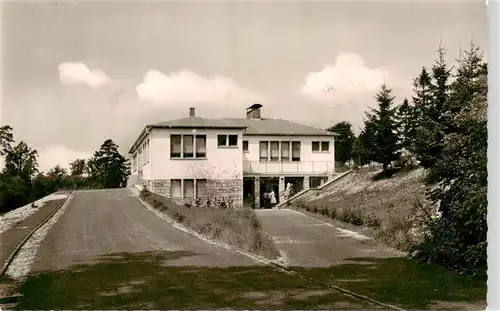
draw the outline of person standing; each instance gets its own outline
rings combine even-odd
[[[269,197],[270,203],[270,208],[273,208],[277,203],[276,196],[274,190],[271,190]]]
[[[268,209],[269,195],[267,188],[263,194],[263,197],[264,209]]]
[[[291,183],[287,183],[287,184],[284,195],[285,200],[288,200],[291,196]]]

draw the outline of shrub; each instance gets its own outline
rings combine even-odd
[[[328,207],[323,207],[322,209],[321,207],[320,213],[325,216],[329,216],[329,211]]]
[[[337,210],[334,208],[330,210],[330,216],[332,219],[336,219],[337,217]]]
[[[341,209],[339,215],[338,214],[338,219],[344,222],[350,223],[357,226],[360,226],[364,224],[362,210],[353,208],[347,207]]]
[[[413,225],[409,219],[401,217],[391,217],[386,227],[379,229],[375,235],[375,238],[383,242],[383,243],[396,248],[403,251],[411,251],[416,243],[417,242],[415,238],[411,232]]]
[[[378,218],[373,214],[371,214],[365,216],[364,223],[369,227],[375,228],[379,228],[380,226],[380,222]]]
[[[296,204],[298,206],[296,207],[302,208],[306,208],[307,206],[304,200],[298,200]]]

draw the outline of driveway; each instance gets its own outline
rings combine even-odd
[[[55,225],[51,228],[39,249],[37,257],[32,267],[32,271],[65,269],[75,264],[90,263],[97,261],[104,255],[123,253],[130,254],[152,252],[167,252],[189,254],[169,261],[165,264],[173,266],[196,266],[217,267],[257,265],[254,261],[241,255],[204,242],[190,235],[175,228],[170,224],[161,219],[141,204],[139,200],[127,189],[113,189],[108,190],[76,191],[66,211]]]
[[[263,231],[272,237],[278,249],[284,256],[288,266],[307,267],[326,267],[347,262],[347,258],[390,258],[404,256],[401,252],[381,245],[372,239],[349,230],[340,229],[329,223],[323,222],[290,209],[274,209],[270,210],[255,210],[261,222]]]

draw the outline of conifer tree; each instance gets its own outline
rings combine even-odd
[[[388,167],[391,162],[399,158],[401,145],[398,135],[398,124],[396,116],[397,107],[393,107],[394,103],[394,97],[391,90],[384,83],[380,90],[376,95],[375,98],[378,104],[378,109],[372,109],[372,112],[367,114],[367,122],[365,122],[365,127],[367,130],[367,141],[364,145],[370,148],[370,156],[371,160],[382,164],[384,173],[386,173]]]

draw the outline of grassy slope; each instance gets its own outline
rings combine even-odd
[[[326,189],[316,197],[311,199],[308,203],[313,204],[326,205],[330,208],[354,208],[359,209],[365,214],[373,214],[380,220],[382,224],[386,224],[396,217],[406,217],[410,214],[414,203],[418,200],[423,201],[425,188],[423,183],[424,169],[418,169],[407,172],[396,173],[392,178],[374,181],[373,179],[379,172],[362,171],[352,173],[341,179]]]
[[[418,240],[418,236],[413,233],[413,229],[421,218],[416,216],[422,215],[423,209],[416,209],[416,203],[420,202],[429,207],[425,198],[425,192],[426,188],[423,182],[425,171],[420,169],[396,173],[392,178],[387,179],[375,180],[380,171],[365,171],[361,170],[350,174],[323,190],[317,195],[297,205],[311,212],[322,214],[331,218],[356,225],[355,231],[359,231],[370,236],[374,236],[386,244],[404,251],[408,251],[411,244]]]
[[[191,229],[212,239],[222,241],[228,244],[250,252],[252,252],[270,259],[275,259],[280,255],[271,239],[262,232],[259,222],[253,210],[245,208],[240,208],[236,209],[232,208],[227,209],[217,208],[202,208],[181,206],[161,196],[148,192],[142,192],[141,197],[154,208],[161,211]]]

